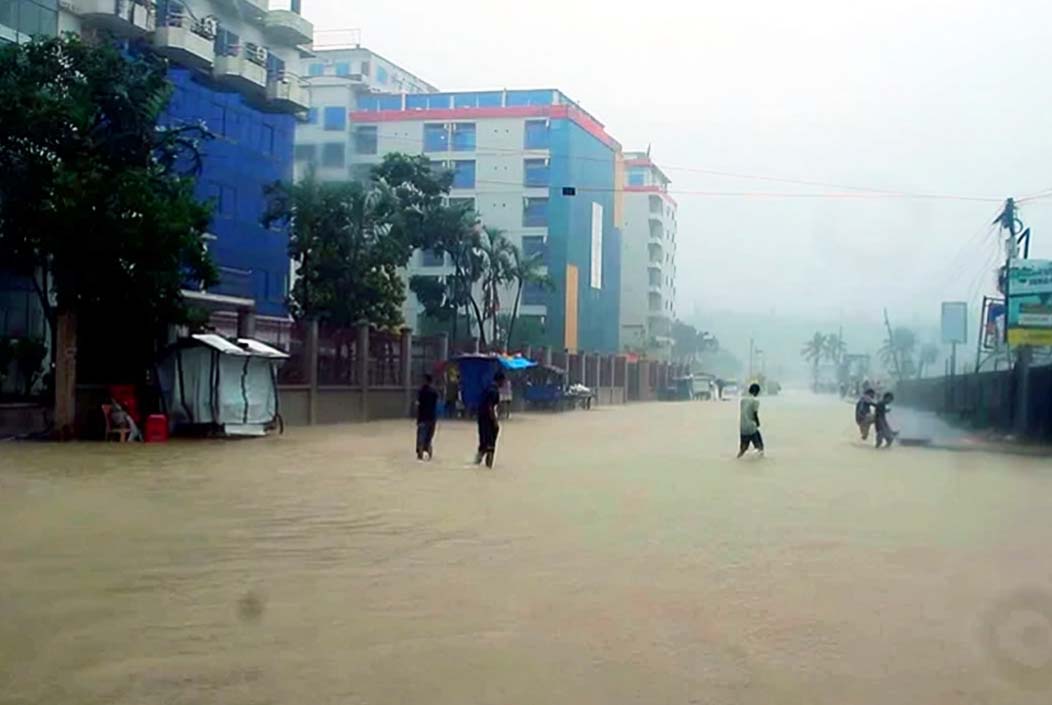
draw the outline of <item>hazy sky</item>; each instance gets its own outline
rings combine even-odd
[[[1001,198],[1052,189],[1052,6],[1040,1],[827,0],[632,3],[623,14],[610,2],[536,0],[512,4],[490,0],[366,2],[304,0],[304,14],[321,30],[360,28],[363,44],[445,90],[557,87],[591,111],[628,150],[652,146],[652,155],[674,181],[670,189],[679,202],[678,310],[687,319],[697,309],[810,314],[837,319],[875,316],[885,304],[902,320],[936,318],[940,301],[990,293],[996,241],[984,235],[998,203],[890,198],[844,198],[845,188],[796,186],[754,179],[720,177],[692,171],[700,169],[911,192]],[[1052,198],[1022,210],[1035,232],[1032,256],[1052,257]],[[715,197],[698,191],[824,193],[829,198]]]

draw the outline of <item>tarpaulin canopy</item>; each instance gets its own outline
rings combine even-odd
[[[157,364],[158,380],[169,419],[173,425],[217,425],[227,434],[262,435],[266,424],[273,422],[278,412],[276,370],[287,354],[260,341],[246,338],[233,341],[214,334],[198,334],[177,342],[162,354]]]

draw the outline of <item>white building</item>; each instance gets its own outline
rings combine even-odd
[[[665,359],[669,356],[672,344],[671,325],[675,318],[677,210],[676,202],[668,193],[669,179],[645,152],[625,152],[625,178],[621,296],[621,345],[623,349]]]
[[[349,115],[358,109],[359,97],[382,93],[390,94],[389,100],[401,101],[401,94],[435,93],[437,88],[365,47],[355,46],[347,48],[317,50],[302,59],[299,72],[305,77],[312,107],[306,121],[297,126],[295,152],[296,178],[302,177],[308,165],[313,164],[320,179],[334,181],[362,177],[370,162],[355,158],[359,150],[369,154],[368,135],[363,149],[356,144],[356,136],[349,123]],[[415,148],[405,147],[402,151],[419,152],[419,143]]]

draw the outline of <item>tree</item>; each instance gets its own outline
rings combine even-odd
[[[899,326],[892,330],[890,336],[886,338],[878,353],[882,362],[889,371],[897,372],[900,377],[899,381],[911,377],[916,368],[913,357],[916,346],[916,335],[911,329]]]
[[[69,36],[0,47],[0,236],[0,263],[32,280],[50,328],[56,368],[55,425],[61,434],[73,425],[78,316],[148,324],[125,327],[124,348],[151,332],[153,324],[182,322],[188,313],[180,292],[189,281],[209,285],[217,280],[202,238],[210,220],[210,207],[193,198],[194,172],[200,162],[196,146],[208,133],[198,125],[157,125],[172,92],[165,62],[152,54],[123,53],[107,42],[93,47]]]
[[[672,357],[676,360],[688,363],[693,362],[700,348],[701,338],[695,327],[678,320],[673,320],[671,328],[671,336],[673,340]]]
[[[819,332],[815,332],[812,338],[806,342],[800,353],[804,359],[812,365],[813,383],[813,387],[817,392],[818,384],[818,369],[820,361],[825,357],[827,351],[826,336]]]
[[[524,288],[529,285],[534,285],[549,291],[554,289],[554,281],[546,272],[543,255],[538,253],[526,257],[518,246],[512,245],[510,249],[511,259],[511,266],[508,272],[509,279],[515,283],[516,291],[511,315],[507,324],[507,336],[504,348],[508,350],[512,349],[513,334],[519,315],[521,298]],[[533,340],[533,336],[524,336],[528,340]]]
[[[847,351],[847,345],[839,334],[830,334],[825,337],[823,354],[826,359],[839,365]]]
[[[925,368],[934,363],[938,358],[940,350],[938,346],[932,343],[927,343],[921,346],[918,356],[917,377],[919,378],[924,376]]]
[[[379,328],[394,328],[402,322],[401,310],[405,293],[399,269],[405,265],[412,251],[404,236],[393,233],[398,201],[393,189],[381,179],[364,184],[357,182],[321,183],[312,172],[292,186],[279,182],[266,187],[267,209],[263,217],[266,224],[283,223],[290,227],[289,253],[298,273],[290,294],[290,308],[296,318],[319,319],[340,327],[349,327],[365,321]]]

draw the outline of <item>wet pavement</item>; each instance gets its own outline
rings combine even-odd
[[[465,422],[440,425],[435,462],[419,465],[412,456],[413,428],[408,421],[292,430],[283,437],[246,441],[177,442],[153,446],[0,444],[0,703],[242,704],[689,703],[837,703],[1052,703],[1052,571],[1048,559],[1052,465],[1047,459],[902,447],[880,452],[857,441],[851,405],[812,396],[763,399],[761,413],[770,457],[735,461],[737,405],[727,402],[650,404],[566,414],[518,416],[504,425],[495,471],[468,468],[474,428]]]

